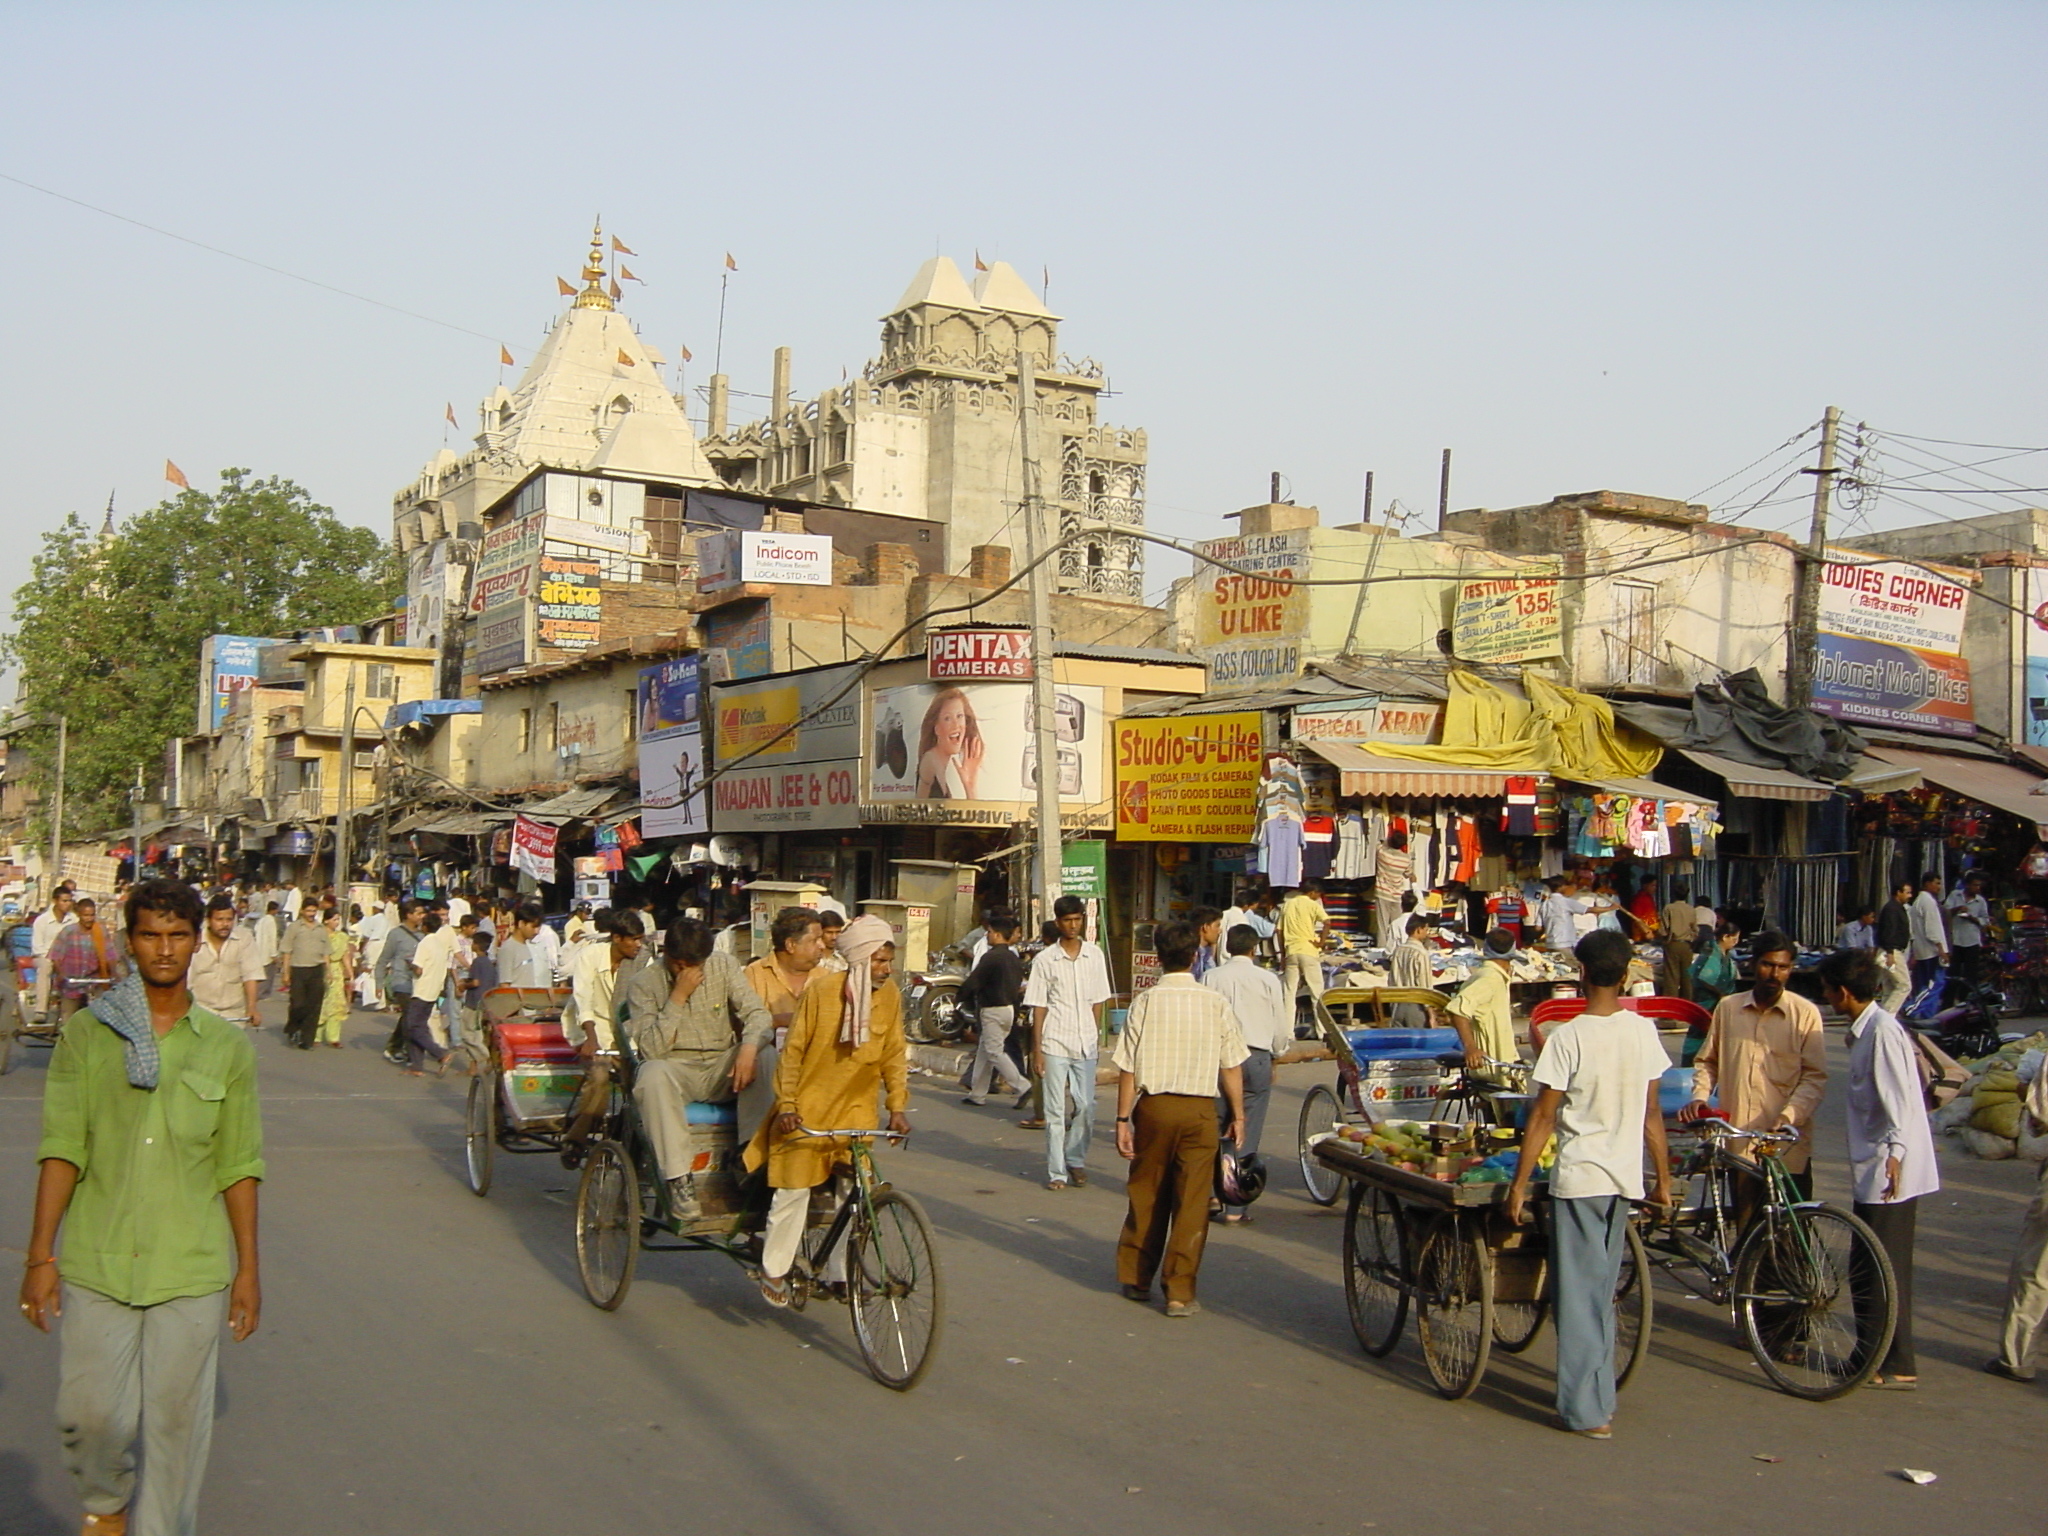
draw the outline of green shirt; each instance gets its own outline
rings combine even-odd
[[[222,1192],[242,1179],[264,1177],[253,1049],[243,1029],[196,1004],[158,1041],[161,1067],[156,1090],[135,1089],[127,1080],[124,1039],[85,1009],[66,1022],[47,1076],[38,1161],[55,1158],[75,1164],[81,1174],[61,1231],[62,1278],[134,1307],[222,1290],[233,1278],[232,1240]]]
[[[1500,966],[1490,961],[1483,961],[1480,968],[1454,995],[1446,1011],[1470,1021],[1477,1047],[1490,1060],[1512,1062],[1519,1059],[1513,1028],[1508,978]]]

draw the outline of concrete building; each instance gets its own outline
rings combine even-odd
[[[1143,527],[1147,447],[1143,430],[1106,426],[1098,415],[1108,380],[1100,364],[1060,353],[1057,317],[1007,263],[995,262],[970,285],[950,257],[929,259],[882,322],[881,352],[856,379],[803,400],[792,396],[790,349],[776,351],[769,415],[741,426],[729,422],[729,379],[712,378],[704,452],[726,485],[825,506],[855,507],[934,521],[947,528],[946,569],[963,571],[971,548],[986,544],[1024,545],[1016,514],[1022,497],[1017,354],[1035,358],[1043,496],[1056,507],[1061,534],[1097,524]],[[1064,548],[1058,568],[1063,589],[1134,601],[1143,597],[1143,553],[1139,541],[1112,533]]]

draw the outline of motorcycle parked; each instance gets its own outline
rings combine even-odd
[[[974,1025],[973,1015],[959,1006],[959,990],[971,967],[971,948],[963,938],[935,954],[923,970],[906,973],[903,984],[905,1038],[914,1044],[947,1044],[960,1042]]]
[[[1925,1034],[1948,1055],[1965,1062],[1996,1052],[2004,1042],[1999,1026],[2006,1009],[2006,999],[1994,985],[1981,981],[1973,984],[1961,1000],[1924,1018],[1904,1019],[1910,1029]]]

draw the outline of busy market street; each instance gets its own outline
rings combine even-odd
[[[1625,1392],[1612,1444],[1576,1443],[1549,1430],[1551,1341],[1494,1367],[1474,1398],[1446,1403],[1430,1388],[1411,1334],[1387,1361],[1367,1360],[1347,1327],[1339,1267],[1342,1210],[1312,1206],[1292,1165],[1292,1130],[1302,1091],[1331,1075],[1328,1062],[1284,1066],[1264,1145],[1277,1172],[1250,1228],[1215,1231],[1202,1271],[1206,1316],[1178,1323],[1118,1298],[1111,1259],[1122,1208],[1122,1163],[1098,1137],[1088,1189],[1041,1189],[1042,1142],[996,1108],[964,1108],[952,1081],[918,1076],[909,1149],[881,1153],[887,1175],[922,1200],[940,1229],[948,1288],[945,1349],[918,1392],[887,1393],[864,1374],[839,1306],[771,1314],[739,1270],[713,1257],[647,1254],[624,1307],[608,1315],[583,1300],[572,1255],[572,1178],[547,1156],[512,1160],[484,1201],[463,1183],[461,1090],[406,1078],[378,1058],[389,1021],[357,1013],[342,1052],[302,1054],[258,1035],[268,1146],[265,1327],[251,1342],[223,1345],[221,1406],[205,1509],[213,1529],[336,1533],[419,1531],[475,1536],[564,1517],[593,1532],[663,1527],[687,1504],[694,1522],[737,1532],[1141,1531],[1349,1532],[1499,1521],[1617,1534],[1665,1524],[1763,1532],[1845,1520],[1871,1536],[1953,1529],[2012,1536],[2038,1532],[2039,1436],[2048,1390],[1983,1375],[2031,1164],[1943,1155],[1944,1191],[1921,1227],[1919,1327],[1926,1389],[1812,1405],[1769,1389],[1718,1311],[1661,1278],[1650,1361]],[[0,1528],[13,1536],[58,1536],[75,1528],[50,1417],[56,1344],[21,1330],[0,1348]],[[30,1155],[46,1052],[0,1081],[0,1152]],[[1839,1102],[1822,1109],[1819,1193],[1844,1193]],[[27,1231],[25,1186],[0,1185],[0,1232]],[[1928,1487],[1901,1480],[1908,1466],[1938,1475]]]

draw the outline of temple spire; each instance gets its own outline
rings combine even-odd
[[[590,249],[581,274],[585,281],[585,287],[576,297],[573,307],[579,309],[613,310],[614,304],[603,286],[606,277],[601,220],[594,223]]]

